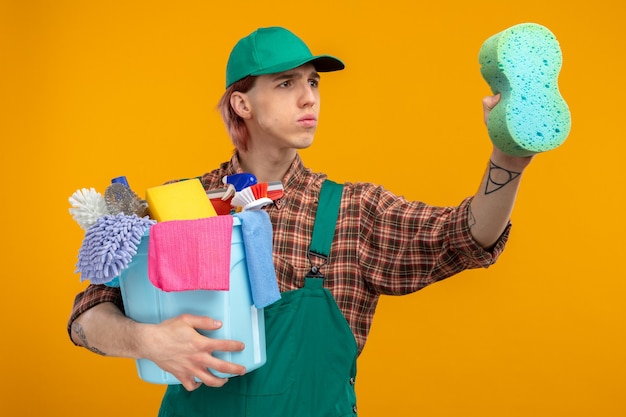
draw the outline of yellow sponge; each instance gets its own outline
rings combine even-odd
[[[481,73],[494,94],[501,93],[500,101],[489,114],[488,123],[488,131],[493,144],[507,154],[518,156],[527,156],[556,148],[564,142],[571,128],[571,119],[568,107],[560,93],[557,82],[562,63],[562,56],[559,44],[552,32],[543,26],[533,23],[523,23],[509,28],[488,38],[483,44],[479,53],[479,62],[481,66]]]
[[[215,216],[217,215],[199,179],[196,178],[150,188],[146,192],[146,199],[150,217],[160,222],[164,221],[179,220],[190,220]]]

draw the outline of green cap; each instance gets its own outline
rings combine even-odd
[[[342,61],[332,56],[326,55],[313,55],[305,43],[293,33],[283,27],[269,27],[258,29],[238,42],[232,50],[228,61],[226,73],[226,89],[235,82],[251,75],[255,76],[286,71],[307,63],[312,63],[318,72],[326,72],[340,70],[346,67]]]

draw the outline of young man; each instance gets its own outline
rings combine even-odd
[[[212,351],[238,351],[244,347],[238,341],[210,339],[199,334],[195,329],[217,329],[221,324],[209,317],[184,315],[156,325],[136,323],[124,316],[119,289],[93,285],[77,296],[68,327],[74,342],[103,355],[150,359],[183,382],[168,388],[161,409],[160,416],[342,416],[356,413],[354,386],[357,357],[365,343],[379,296],[408,294],[468,268],[489,267],[502,251],[508,236],[510,217],[522,173],[532,158],[510,157],[494,148],[478,192],[455,207],[436,207],[403,199],[376,185],[361,183],[345,183],[331,252],[327,260],[310,256],[308,250],[324,174],[312,172],[303,166],[297,151],[312,145],[320,108],[319,73],[344,69],[342,61],[328,55],[314,56],[300,39],[284,28],[261,28],[238,42],[228,58],[226,92],[219,105],[236,149],[233,159],[201,177],[206,190],[223,187],[221,177],[240,172],[252,172],[260,182],[283,181],[284,197],[265,208],[271,217],[274,235],[273,257],[282,299],[265,309],[268,363],[247,375],[241,366],[214,358]],[[485,118],[498,101],[498,96],[483,99]],[[304,278],[313,266],[319,266],[325,279]],[[206,368],[241,376],[225,380],[212,375]]]

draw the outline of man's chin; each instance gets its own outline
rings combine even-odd
[[[314,138],[312,137],[301,140],[295,146],[296,149],[306,149],[310,147],[313,144]]]

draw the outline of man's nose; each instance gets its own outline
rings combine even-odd
[[[314,87],[307,82],[301,89],[300,96],[300,102],[301,106],[305,107],[307,106],[311,106],[317,103],[318,97],[317,99],[317,94]]]

